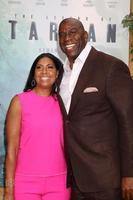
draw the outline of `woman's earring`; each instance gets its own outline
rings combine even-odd
[[[31,82],[31,86],[34,87],[35,87],[36,83],[35,79],[34,78]]]

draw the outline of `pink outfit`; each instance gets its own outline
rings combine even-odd
[[[18,95],[21,104],[22,116],[22,120],[20,138],[20,144],[18,153],[18,157],[16,169],[16,179],[15,193],[19,193],[22,188],[16,185],[22,184],[20,179],[24,179],[29,180],[36,179],[38,182],[38,178],[45,180],[49,177],[56,177],[56,176],[60,177],[64,176],[66,179],[66,164],[64,156],[63,127],[62,116],[60,110],[58,102],[56,96],[50,96],[46,97],[37,95],[34,91],[24,92]],[[64,184],[63,189],[66,190],[65,185],[65,181]],[[15,198],[15,200],[20,200],[20,198]],[[22,187],[25,188],[24,182]],[[33,183],[31,188],[33,191]],[[64,198],[67,200],[69,198]]]
[[[70,200],[70,189],[66,189],[66,176],[64,175],[58,175],[60,176],[42,177],[33,177],[27,178],[27,176],[16,176],[16,183],[15,196],[15,200]]]

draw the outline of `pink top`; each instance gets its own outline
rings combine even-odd
[[[63,146],[64,148],[63,135],[63,126],[62,117],[59,106],[58,101],[55,96],[51,96],[47,97],[37,95],[34,91],[27,91],[29,92],[24,92],[18,95],[21,104],[22,114],[21,134],[20,143],[18,154],[18,159],[17,163],[16,174],[30,175],[41,176],[51,176],[66,173],[66,165],[64,155],[64,151]]]

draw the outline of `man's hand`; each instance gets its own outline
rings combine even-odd
[[[123,177],[122,180],[122,196],[124,200],[133,200],[133,177]]]

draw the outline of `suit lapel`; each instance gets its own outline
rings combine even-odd
[[[79,76],[74,90],[72,96],[70,108],[69,113],[70,116],[71,114],[72,113],[75,106],[78,102],[80,95],[89,83],[89,81],[91,78],[91,72],[93,68],[93,64],[92,64],[94,61],[96,57],[97,52],[92,46],[92,48],[87,58],[81,71]]]
[[[67,112],[65,108],[65,106],[61,97],[58,92],[57,94],[58,100],[60,107],[61,111],[63,114],[63,118],[66,119],[67,117]]]

